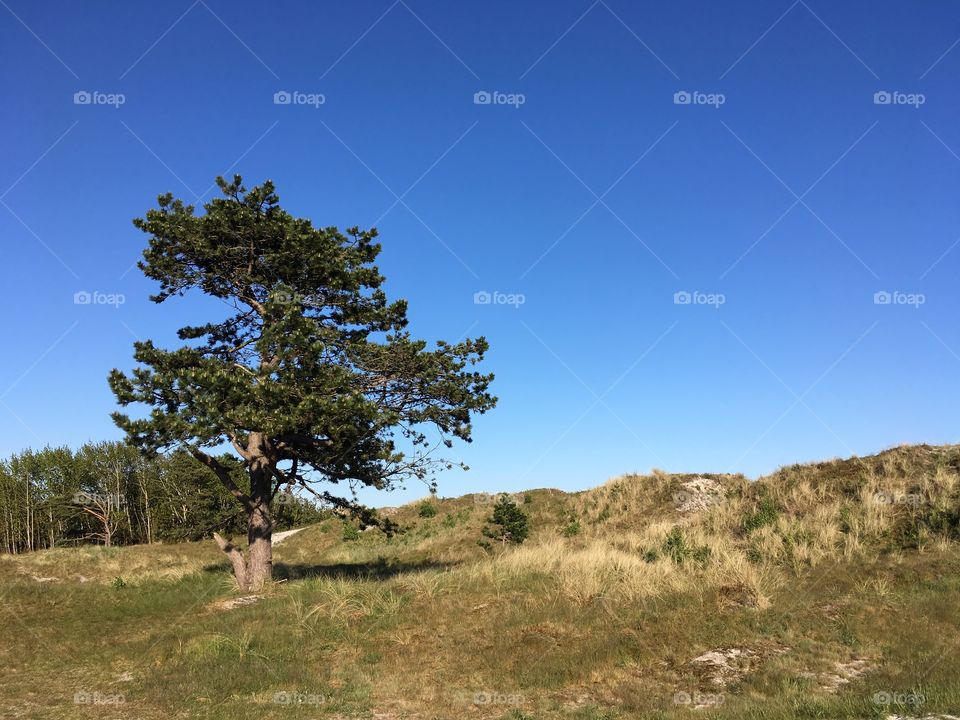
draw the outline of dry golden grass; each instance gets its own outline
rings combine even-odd
[[[955,619],[955,584],[943,568],[960,567],[955,515],[960,504],[960,449],[952,447],[894,449],[873,457],[787,467],[754,483],[730,475],[627,475],[576,495],[539,489],[517,499],[531,518],[531,538],[519,547],[478,548],[480,530],[491,510],[490,498],[436,499],[437,515],[421,518],[417,502],[397,509],[390,515],[407,530],[390,540],[375,530],[345,541],[343,524],[334,520],[306,529],[275,550],[279,582],[257,603],[228,610],[216,602],[234,594],[214,544],[47,551],[0,560],[0,581],[9,582],[19,615],[7,624],[8,637],[17,637],[23,621],[37,637],[62,649],[58,661],[91,688],[106,687],[136,658],[159,672],[139,671],[127,690],[132,702],[123,712],[146,719],[188,716],[210,699],[208,718],[316,717],[312,707],[276,706],[272,694],[292,691],[331,698],[320,717],[608,718],[608,708],[628,707],[619,718],[688,718],[689,708],[674,705],[673,692],[714,689],[689,668],[692,658],[716,648],[747,647],[761,653],[772,641],[789,648],[728,696],[728,707],[710,717],[794,717],[799,707],[810,717],[868,718],[872,692],[901,687],[916,675],[917,646],[929,657],[942,655]],[[854,705],[849,694],[822,699],[814,686],[795,682],[805,672],[824,673],[864,655],[892,666]],[[38,702],[33,684],[51,669],[26,646],[0,652],[7,702],[0,696],[0,716],[18,703]],[[485,691],[520,697],[516,707],[478,705],[470,698]],[[951,693],[948,669],[937,668],[924,681]],[[936,621],[910,626],[901,619],[906,607]],[[70,702],[59,685],[50,685],[45,697]],[[691,503],[691,487],[706,488],[702,503]],[[203,612],[188,610],[194,598]],[[98,632],[112,641],[97,645]],[[189,690],[171,695],[171,685]],[[117,576],[127,585],[110,587]]]

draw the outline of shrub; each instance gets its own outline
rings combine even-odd
[[[360,539],[360,532],[356,526],[350,523],[345,523],[343,530],[343,541],[354,541]]]
[[[710,557],[710,548],[705,545],[699,546],[689,544],[680,527],[674,527],[667,535],[662,548],[663,555],[671,558],[676,564],[683,564],[686,560],[691,559],[702,564]],[[654,559],[656,559],[656,554],[654,550]]]
[[[852,521],[852,513],[851,508],[847,505],[842,505],[839,511],[839,524],[841,532],[845,534],[850,533],[853,528]]]
[[[941,537],[949,539],[957,538],[960,534],[960,509],[944,509],[925,506],[922,510],[904,514],[892,528],[891,541],[893,548],[919,549],[932,537]]]
[[[423,518],[431,518],[437,515],[438,511],[436,505],[429,501],[424,501],[419,504],[418,511],[419,516]]]
[[[500,542],[504,545],[508,542],[515,544],[520,544],[526,539],[529,533],[528,517],[508,495],[502,495],[495,504],[493,512],[487,521],[491,525],[487,525],[481,530],[484,536]]]
[[[780,510],[779,506],[770,498],[763,494],[756,505],[755,509],[744,517],[742,523],[742,527],[745,533],[749,534],[756,530],[769,525],[774,524],[779,516]]]
[[[562,534],[566,537],[572,537],[580,534],[581,530],[580,523],[576,520],[571,520],[562,530]]]

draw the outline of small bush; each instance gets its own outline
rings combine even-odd
[[[677,564],[682,564],[688,560],[693,560],[702,564],[710,557],[710,548],[705,545],[699,546],[689,544],[680,527],[674,527],[668,534],[663,544],[662,551],[665,556],[669,557]],[[656,555],[654,550],[654,560]]]
[[[493,512],[486,522],[490,524],[483,527],[482,531],[483,535],[499,542],[504,545],[508,542],[514,544],[520,544],[526,539],[529,533],[528,517],[508,495],[502,495],[495,504]]]
[[[357,541],[360,537],[360,532],[356,526],[345,522],[343,530],[343,541]]]
[[[848,505],[844,505],[840,508],[839,515],[839,524],[841,532],[845,534],[850,533],[853,528],[852,522],[852,513],[851,509]]]
[[[949,539],[960,537],[960,509],[944,509],[925,506],[922,510],[903,515],[894,526],[891,533],[891,545],[895,548],[919,549],[933,537],[941,537]]]
[[[742,527],[745,533],[749,534],[763,527],[774,524],[778,519],[780,512],[779,506],[770,498],[764,495],[760,499],[755,507],[754,511],[749,513],[743,518]]]
[[[419,504],[418,513],[421,518],[432,518],[439,513],[435,504],[429,501],[424,501]]]
[[[578,536],[581,532],[581,527],[579,521],[573,520],[563,527],[562,532],[563,536],[568,537]]]

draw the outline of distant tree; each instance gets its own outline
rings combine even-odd
[[[155,460],[159,467],[157,487],[154,494],[156,498],[159,529],[157,538],[170,541],[199,540],[216,530],[233,534],[244,531],[246,525],[243,510],[213,471],[208,467],[199,463],[186,450],[177,450]],[[243,486],[246,476],[245,467],[234,457],[225,453],[217,456],[217,462],[222,465],[238,485]]]
[[[151,237],[139,268],[160,285],[157,304],[196,288],[230,308],[228,315],[180,329],[181,348],[164,351],[149,341],[135,343],[134,358],[140,365],[129,375],[114,369],[109,382],[120,404],[145,403],[150,414],[137,420],[118,412],[112,417],[133,445],[151,452],[180,448],[215,473],[247,516],[248,556],[216,534],[217,542],[232,562],[240,587],[259,589],[272,577],[272,502],[281,488],[318,482],[389,489],[409,477],[432,481],[432,471],[454,465],[434,452],[438,446],[450,447],[454,438],[471,441],[471,413],[483,413],[496,404],[488,389],[493,377],[467,369],[482,359],[488,343],[482,338],[451,344],[439,341],[433,350],[408,334],[405,301],[389,303],[380,285],[385,281],[374,263],[380,251],[376,230],[317,228],[281,209],[271,181],[246,191],[239,176],[230,182],[217,178],[223,196],[206,204],[203,216],[168,193],[135,225]],[[342,493],[312,490],[319,499],[368,523],[375,521],[369,510]],[[228,442],[247,472],[242,485],[211,450]]]
[[[487,521],[488,525],[484,526],[482,530],[483,535],[499,542],[503,545],[507,543],[520,544],[526,539],[529,533],[529,524],[528,517],[518,505],[507,495],[501,495],[494,506],[492,514]]]
[[[72,498],[72,505],[93,522],[94,530],[90,535],[108,547],[114,545],[117,534],[124,533],[129,540],[136,536],[131,517],[128,497],[136,488],[136,476],[141,469],[139,452],[135,449],[120,442],[87,443],[80,449],[75,458],[79,480],[79,485]]]

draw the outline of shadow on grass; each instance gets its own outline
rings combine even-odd
[[[439,562],[426,560],[417,562],[391,562],[382,559],[364,563],[342,563],[320,564],[287,563],[279,562],[273,565],[274,580],[296,580],[316,578],[329,578],[383,580],[407,574],[431,570],[445,570],[453,567],[458,563]],[[233,571],[227,562],[206,565],[202,570],[207,573],[229,574]]]
[[[443,570],[451,568],[455,563],[430,561],[408,562],[389,562],[382,560],[359,563],[308,564],[274,563],[274,579],[295,580],[313,578],[332,578],[384,580],[402,575],[430,570]]]

